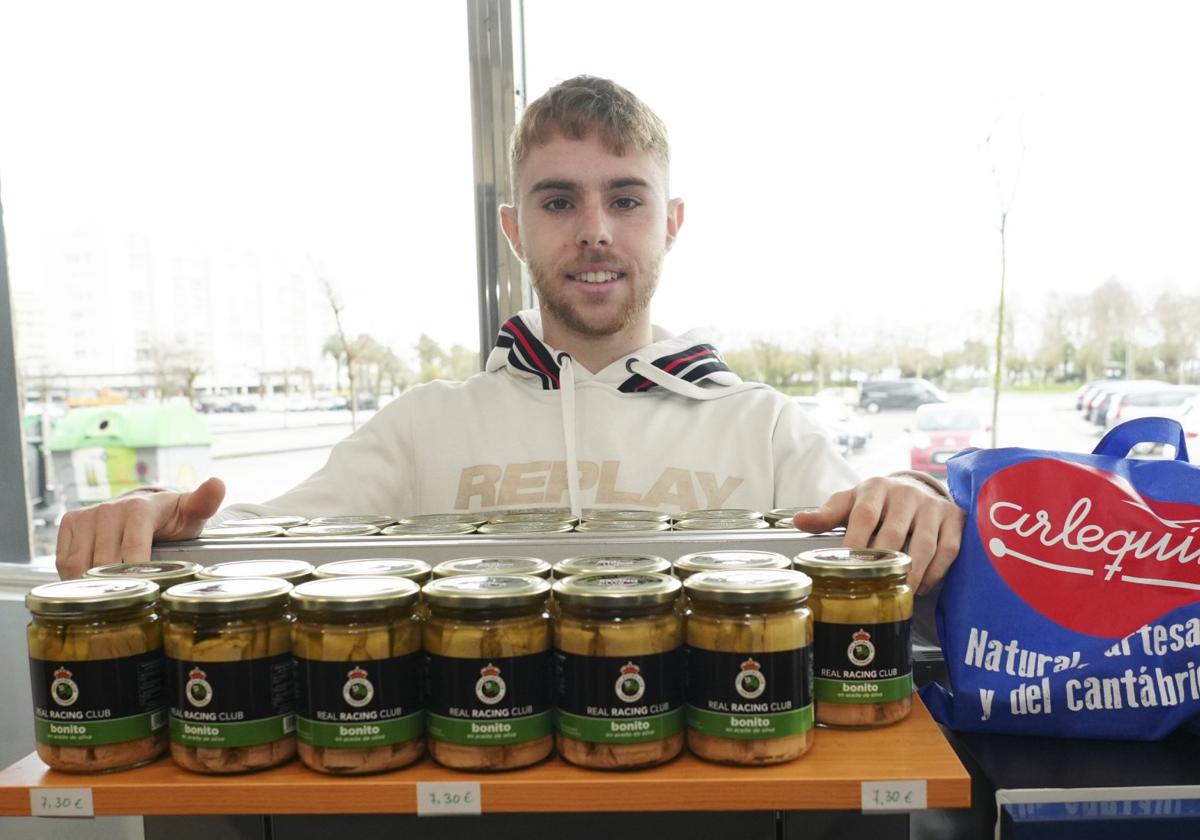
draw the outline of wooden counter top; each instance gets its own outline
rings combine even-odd
[[[96,775],[68,774],[49,770],[34,753],[0,772],[0,816],[29,816],[31,788],[91,788],[95,815],[416,813],[418,782],[479,782],[483,813],[544,812],[721,811],[861,808],[862,781],[925,780],[929,808],[966,807],[970,804],[970,777],[916,696],[913,712],[907,720],[886,728],[861,731],[819,729],[812,750],[797,761],[771,767],[751,768],[727,767],[704,762],[686,753],[666,766],[627,772],[604,772],[576,768],[556,758],[527,769],[490,774],[469,774],[443,769],[427,759],[411,767],[373,776],[335,777],[311,771],[297,761],[277,769],[234,776],[204,776],[180,769],[167,757],[141,768]]]

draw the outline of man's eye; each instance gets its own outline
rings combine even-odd
[[[631,197],[623,197],[615,200],[613,204],[618,209],[626,210],[635,208],[642,205],[640,201]]]
[[[563,198],[554,198],[544,203],[543,207],[548,210],[555,211],[560,211],[569,209],[571,205],[569,201]]]

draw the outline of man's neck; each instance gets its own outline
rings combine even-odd
[[[621,331],[607,336],[594,336],[582,335],[564,327],[543,310],[542,315],[543,336],[545,343],[554,349],[568,353],[572,359],[594,375],[616,361],[651,343],[652,329],[647,317]]]

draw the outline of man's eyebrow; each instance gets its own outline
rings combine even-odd
[[[646,180],[640,177],[634,176],[629,176],[611,180],[605,183],[605,189],[609,191],[635,187],[650,188],[650,183]]]
[[[530,188],[530,192],[534,193],[550,191],[557,191],[574,192],[578,191],[578,185],[576,182],[557,179],[545,179],[536,183]]]

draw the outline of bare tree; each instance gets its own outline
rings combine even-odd
[[[354,347],[347,337],[342,319],[344,304],[330,279],[309,260],[314,272],[332,312],[335,321],[336,335],[341,344],[349,381],[352,429],[357,429],[358,391],[356,382],[355,363],[356,359]]]

